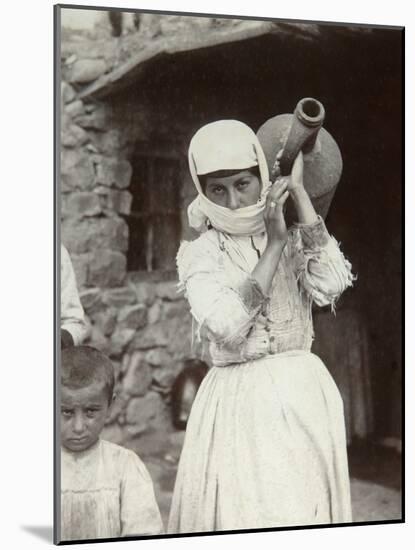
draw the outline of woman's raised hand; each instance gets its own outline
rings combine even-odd
[[[268,244],[284,243],[285,244],[287,240],[287,230],[283,210],[284,205],[289,195],[288,186],[288,178],[279,178],[272,186],[267,196],[264,214],[264,219],[268,236]]]
[[[280,174],[280,167],[279,162],[283,152],[283,148],[277,154],[275,163],[272,171],[273,175],[276,179],[276,181],[280,181],[281,179],[286,178],[288,182],[288,188],[287,186],[289,192],[297,190],[303,188],[303,169],[304,165],[303,154],[300,150],[293,164],[291,174],[288,176],[282,177]]]

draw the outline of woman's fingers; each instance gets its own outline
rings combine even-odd
[[[286,191],[281,198],[281,201],[280,201],[282,205],[284,204],[289,196],[289,191]]]
[[[287,190],[288,186],[288,180],[285,178],[281,178],[274,183],[268,194],[267,199],[268,202],[278,200],[281,195]]]
[[[283,207],[289,195],[289,191],[285,189],[282,194],[277,197],[271,197],[267,204],[264,214],[265,218],[269,220],[283,216]]]
[[[287,199],[289,195],[289,191],[285,191],[279,198],[271,200],[269,203],[269,207],[272,208],[274,208],[278,206],[283,206]]]

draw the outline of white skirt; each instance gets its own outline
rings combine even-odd
[[[241,364],[224,367],[212,367],[201,384],[190,414],[176,479],[168,527],[168,533],[181,533],[262,528],[348,522],[352,522],[344,419],[342,398],[331,376],[320,359],[307,351],[291,351]]]

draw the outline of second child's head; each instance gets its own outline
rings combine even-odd
[[[74,452],[85,451],[96,443],[103,428],[113,399],[114,381],[114,371],[112,363],[103,353],[89,346],[81,346],[64,349],[61,355],[61,442],[63,447]]]

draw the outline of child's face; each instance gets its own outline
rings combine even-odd
[[[61,388],[61,440],[62,444],[66,449],[76,452],[83,451],[89,448],[97,441],[102,430],[110,407],[108,396],[103,383],[93,383],[90,385],[79,389]]]
[[[205,193],[208,199],[221,206],[234,210],[255,204],[260,197],[261,185],[259,178],[248,170],[244,170],[233,175],[215,178],[210,176],[206,176],[206,182]]]

